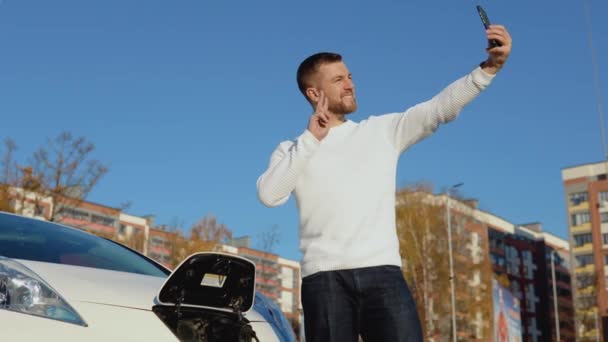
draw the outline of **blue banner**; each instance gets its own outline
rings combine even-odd
[[[493,315],[494,319],[493,330],[494,341],[499,342],[520,342],[522,338],[520,307],[519,299],[513,297],[510,291],[502,286],[493,278]]]

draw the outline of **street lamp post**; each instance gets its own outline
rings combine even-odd
[[[461,186],[465,183],[459,183],[454,185],[447,190],[446,213],[448,240],[449,258],[450,276],[449,276],[451,291],[451,302],[452,324],[452,331],[453,341],[456,342],[457,340],[456,314],[455,309],[455,299],[454,276],[454,272],[453,261],[451,225],[450,203],[450,199],[451,191],[456,188]]]
[[[559,316],[558,309],[557,292],[556,287],[555,264],[555,250],[551,250],[550,257],[551,255],[551,265],[552,279],[553,291],[554,309],[555,321],[556,337],[556,341],[559,342],[560,340],[560,335]]]

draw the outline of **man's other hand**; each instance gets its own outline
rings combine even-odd
[[[311,117],[308,124],[308,130],[320,141],[326,137],[329,131],[329,126],[330,118],[328,110],[328,100],[324,92],[322,90],[318,99],[315,105],[315,111]]]

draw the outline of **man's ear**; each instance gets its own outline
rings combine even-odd
[[[308,98],[310,101],[315,103],[318,102],[320,96],[320,92],[315,88],[311,87],[306,89],[306,94]]]

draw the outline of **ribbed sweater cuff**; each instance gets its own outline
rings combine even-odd
[[[472,79],[475,84],[481,89],[485,89],[492,81],[496,75],[493,75],[485,72],[481,67],[477,67],[471,74]]]

